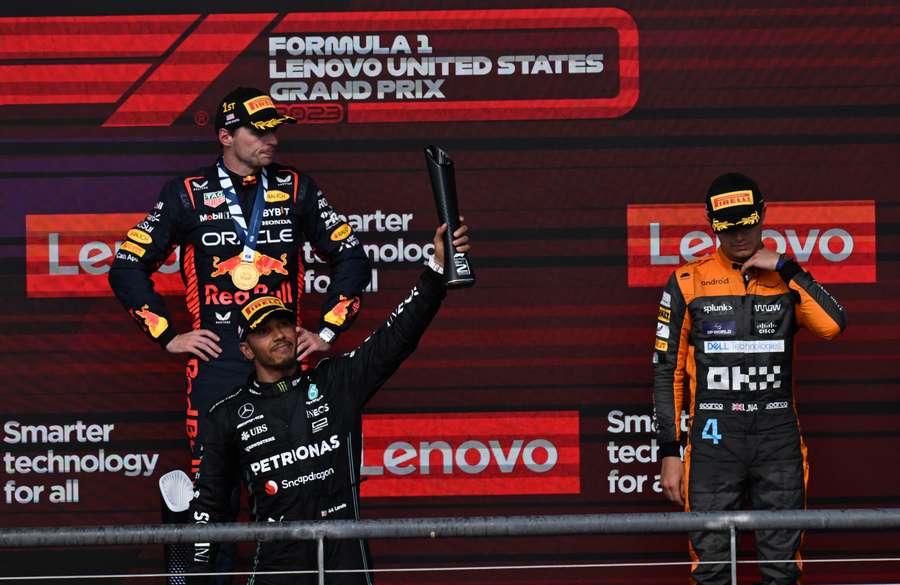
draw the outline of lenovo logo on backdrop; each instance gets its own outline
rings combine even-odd
[[[364,448],[362,475],[368,479],[362,485],[362,496],[368,497],[490,495],[556,493],[580,493],[579,414],[573,410],[559,412],[447,413],[405,415],[366,415],[363,422]]]
[[[823,283],[876,282],[876,241],[874,200],[857,201],[828,201],[773,203],[768,204],[762,237],[767,246],[792,256]],[[629,205],[627,212],[628,240],[628,287],[662,286],[675,268],[684,263],[713,253],[719,244],[705,220],[703,205],[687,204],[669,205]]]
[[[26,215],[27,297],[112,296],[107,280],[107,273],[130,228],[147,217],[145,213],[112,213],[98,214]],[[179,274],[179,252],[177,248],[153,277],[156,291],[166,295],[184,291]],[[129,241],[125,248],[140,256],[145,252],[144,248]],[[131,230],[146,237],[150,237],[139,230]]]

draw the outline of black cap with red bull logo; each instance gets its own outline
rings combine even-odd
[[[270,96],[258,89],[246,87],[238,87],[223,98],[218,108],[216,116],[216,131],[223,128],[233,132],[239,127],[244,126],[259,132],[271,131],[284,123],[296,123],[296,118],[280,114],[277,110]]]
[[[758,224],[762,221],[762,215],[764,208],[764,201],[761,193],[756,183],[747,176],[737,173],[726,173],[716,178],[709,187],[706,199],[707,216],[715,233],[743,227],[748,227]]]
[[[259,295],[251,298],[240,310],[240,317],[238,323],[238,336],[241,341],[245,341],[248,334],[256,330],[272,317],[281,316],[294,320],[294,312],[287,308],[283,301],[277,297],[269,295]]]

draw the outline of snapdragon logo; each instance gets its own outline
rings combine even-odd
[[[334,475],[334,468],[329,468],[324,470],[301,475],[293,479],[285,479],[281,481],[281,489],[288,489],[304,485],[311,482],[324,480]]]

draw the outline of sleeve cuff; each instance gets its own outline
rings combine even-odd
[[[777,271],[781,277],[783,281],[787,284],[799,273],[803,271],[800,265],[792,258],[786,258],[782,265]]]
[[[443,275],[436,272],[429,267],[424,270],[419,280],[419,288],[422,293],[433,295],[442,298],[446,295],[446,284]]]
[[[443,266],[436,261],[433,255],[428,258],[425,264],[430,269],[438,274],[442,275],[444,274],[444,270]]]
[[[660,453],[661,457],[668,457],[672,456],[679,457],[681,456],[681,451],[679,442],[664,442],[660,444]]]
[[[167,329],[157,338],[154,340],[165,350],[173,338],[179,334],[171,327]]]

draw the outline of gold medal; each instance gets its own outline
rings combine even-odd
[[[259,273],[253,264],[249,262],[242,262],[231,273],[233,283],[239,290],[251,290],[256,286],[259,280]]]

